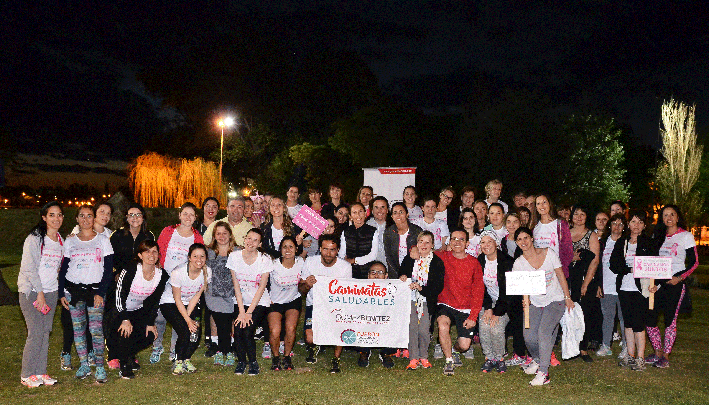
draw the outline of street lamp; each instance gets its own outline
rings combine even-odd
[[[220,157],[219,175],[220,183],[220,188],[223,183],[222,179],[223,157],[224,130],[225,127],[230,129],[234,125],[235,121],[233,117],[228,116],[218,121],[218,125],[221,129]]]

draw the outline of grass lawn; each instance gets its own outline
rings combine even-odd
[[[472,360],[464,359],[465,366],[456,370],[455,377],[442,376],[443,360],[433,361],[434,368],[428,370],[404,371],[407,361],[397,358],[395,369],[384,370],[373,354],[370,368],[357,368],[355,352],[346,351],[343,355],[343,372],[337,376],[328,373],[331,349],[320,355],[318,364],[308,366],[304,361],[305,349],[296,345],[294,361],[297,370],[290,372],[273,372],[269,370],[270,360],[260,360],[262,374],[255,377],[233,375],[233,368],[216,367],[204,355],[204,348],[199,348],[193,359],[198,371],[192,375],[172,376],[166,354],[158,365],[148,364],[149,351],[142,352],[139,357],[142,367],[134,380],[122,380],[111,370],[107,384],[97,384],[92,377],[76,381],[73,371],[59,371],[59,354],[61,350],[61,328],[58,312],[50,341],[49,374],[61,381],[57,386],[28,389],[19,383],[22,352],[26,336],[26,328],[19,307],[0,306],[0,316],[5,321],[0,324],[0,404],[96,404],[100,403],[145,404],[224,404],[228,403],[259,404],[346,404],[394,403],[477,404],[625,404],[636,403],[659,404],[677,403],[696,404],[709,403],[709,365],[705,356],[709,340],[706,332],[709,326],[709,290],[692,289],[694,311],[692,316],[680,318],[678,338],[671,359],[671,367],[667,369],[648,368],[645,372],[634,372],[617,367],[617,358],[598,358],[590,365],[574,359],[550,370],[551,385],[532,388],[527,383],[532,379],[517,368],[512,368],[505,374],[483,374],[479,370],[483,360],[479,345],[474,347],[476,358]],[[21,238],[2,238],[3,245],[0,249],[0,264],[11,265],[2,269],[6,282],[15,290],[21,246]],[[8,232],[5,227],[7,216],[0,215],[0,237]],[[169,347],[169,331],[164,344]],[[26,222],[35,222],[28,215]]]

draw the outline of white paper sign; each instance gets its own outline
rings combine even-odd
[[[506,280],[506,293],[509,295],[539,295],[546,294],[546,287],[545,270],[540,270],[538,271],[520,271],[508,272],[505,274]]]
[[[313,288],[313,339],[315,344],[322,345],[399,348],[408,346],[408,329],[411,306],[411,292],[406,283],[396,279],[373,280],[339,279],[319,277]]]
[[[672,266],[672,259],[669,257],[658,257],[634,256],[633,273],[634,278],[661,279],[671,279],[673,275]]]

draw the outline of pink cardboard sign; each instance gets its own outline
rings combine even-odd
[[[300,227],[303,230],[315,238],[319,238],[319,237],[327,226],[328,222],[310,207],[304,205],[299,211],[293,220],[293,223]]]
[[[672,268],[672,259],[668,257],[658,257],[634,256],[633,273],[634,278],[659,279],[671,279],[673,275]]]

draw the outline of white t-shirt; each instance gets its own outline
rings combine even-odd
[[[170,272],[179,266],[185,265],[188,261],[188,256],[189,248],[194,242],[194,234],[186,238],[182,236],[175,230],[172,235],[165,253],[164,267],[166,271]]]
[[[610,236],[607,240],[606,245],[602,254],[602,260],[601,260],[603,272],[603,290],[604,294],[617,295],[616,286],[617,275],[610,270],[610,258],[614,247],[617,241],[613,241]]]
[[[686,270],[685,264],[686,256],[686,249],[688,249],[696,246],[696,244],[692,233],[682,230],[673,235],[666,237],[659,251],[659,256],[672,258],[672,270],[674,275],[675,275]]]
[[[557,221],[556,219],[544,225],[542,222],[538,222],[533,231],[534,242],[534,246],[538,248],[550,248],[558,257],[559,253],[558,219]]]
[[[126,301],[126,311],[133,311],[142,308],[144,300],[154,292],[160,282],[162,269],[155,267],[155,273],[150,281],[144,279],[143,273],[142,264],[137,264],[137,270],[131,285],[129,291]]]
[[[639,291],[635,282],[635,277],[634,279],[632,271],[631,273],[624,275],[621,284],[620,290],[625,291]],[[637,247],[637,243],[633,244],[628,242],[626,254],[625,258],[626,260],[626,264],[632,268],[634,263],[634,258],[636,255]]]
[[[302,207],[302,205],[300,204],[296,204],[295,206],[291,207],[286,206],[288,213],[289,214],[291,218],[295,218],[295,217],[298,213]]]
[[[306,258],[305,267],[301,279],[305,280],[311,275],[317,277],[348,278],[352,278],[352,269],[351,264],[344,260],[338,258],[331,267],[327,267],[323,264],[320,256]],[[313,292],[311,288],[306,297],[306,306],[313,306]]]
[[[434,218],[437,219],[447,222],[447,209],[443,211],[437,211]]]
[[[59,240],[56,242],[52,240],[49,236],[45,236],[44,241],[44,245],[42,249],[38,272],[44,293],[54,292],[58,290],[58,273],[63,256],[64,249],[62,237],[58,236]]]
[[[190,300],[197,294],[204,284],[204,279],[203,272],[200,271],[199,275],[193,280],[189,277],[187,264],[183,264],[172,271],[169,281],[166,286],[160,301],[160,304],[171,303],[175,303],[172,287],[179,287],[181,291],[181,300],[184,306],[188,305]],[[211,282],[211,269],[207,266],[207,283]]]
[[[552,302],[564,300],[564,294],[554,269],[562,267],[559,257],[551,250],[548,248],[544,262],[540,268],[536,269],[522,256],[515,260],[512,271],[537,271],[542,270],[545,272],[546,284],[546,294],[532,295],[530,297],[531,304],[538,308],[547,306]]]
[[[278,229],[273,225],[271,225],[272,237],[273,243],[276,250],[279,250],[280,244],[284,236],[284,233],[282,229]]]
[[[424,218],[411,222],[425,230],[432,232],[434,236],[434,249],[438,250],[442,247],[443,243],[443,239],[449,236],[449,230],[447,225],[445,221],[439,219],[435,219],[431,224],[427,223]]]
[[[238,281],[243,301],[245,307],[250,306],[260,285],[262,274],[269,274],[273,269],[273,261],[270,257],[259,252],[255,261],[250,265],[245,262],[243,258],[243,250],[238,250],[229,254],[226,266],[231,270]],[[263,293],[258,303],[259,306],[269,307],[271,300],[267,288]],[[236,296],[233,301],[236,303]]]
[[[414,207],[410,208],[407,207],[408,211],[408,218],[412,223],[416,220],[423,218],[423,212],[421,208],[421,207],[414,205]]]
[[[475,258],[477,258],[481,252],[480,249],[480,243],[481,239],[480,235],[474,235],[473,237],[469,239],[468,244],[466,247],[465,252]]]
[[[499,286],[497,277],[498,275],[497,269],[498,263],[497,259],[492,261],[486,259],[485,267],[483,270],[483,281],[487,291],[488,295],[496,302],[499,297]]]
[[[407,238],[409,234],[409,230],[405,234],[401,235],[399,235],[398,254],[398,260],[400,266],[402,262],[408,253],[408,251]]]
[[[104,269],[104,257],[114,254],[112,246],[108,238],[102,234],[97,234],[94,238],[88,241],[82,241],[76,236],[70,237],[65,241],[64,252],[64,257],[70,259],[68,271],[66,275],[66,279],[75,284],[93,284],[98,283],[102,280]]]
[[[301,297],[298,287],[299,280],[301,279],[305,264],[305,259],[296,256],[294,265],[289,269],[285,268],[282,264],[280,260],[276,259],[273,262],[273,269],[270,274],[270,299],[272,303],[281,304],[285,304]]]
[[[108,228],[109,227],[104,227],[104,230],[100,233],[110,239],[111,234],[112,236],[113,231]],[[78,224],[72,229],[72,230],[69,235],[77,235],[80,231]]]

